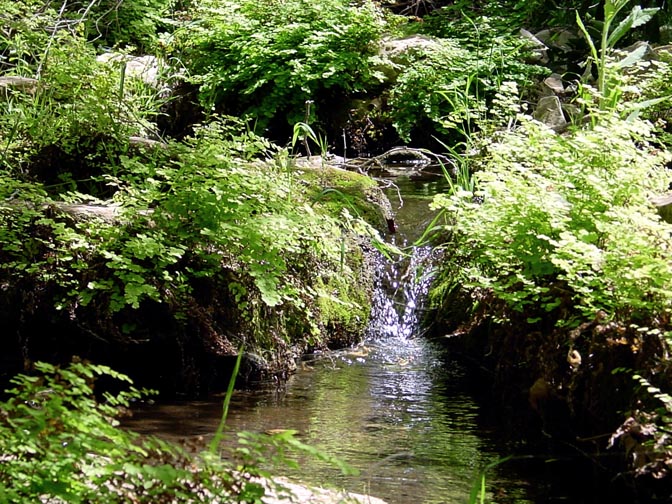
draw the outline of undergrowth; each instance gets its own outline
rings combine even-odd
[[[222,429],[209,445],[180,446],[149,436],[141,436],[120,426],[120,420],[134,402],[144,399],[152,391],[135,389],[128,377],[105,366],[76,361],[62,368],[41,362],[34,363],[35,373],[18,375],[13,380],[8,399],[0,403],[0,503],[60,502],[84,503],[134,502],[139,503],[258,502],[269,493],[290,501],[294,498],[289,490],[270,476],[268,469],[286,466],[296,467],[296,454],[308,454],[334,464],[347,473],[354,471],[340,461],[300,442],[291,430],[270,435],[247,432],[237,433],[238,441],[231,439],[231,434]],[[104,390],[128,388],[117,393]],[[227,418],[224,411],[222,427]]]

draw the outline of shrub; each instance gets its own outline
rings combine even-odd
[[[381,36],[383,24],[380,14],[371,1],[355,6],[344,0],[323,0],[316,2],[300,0],[259,2],[252,0],[235,1],[200,1],[194,16],[203,20],[195,31],[193,26],[182,34],[192,77],[201,87],[201,100],[206,107],[252,117],[261,132],[275,119],[287,126],[305,119],[305,101],[315,100],[314,112],[319,116],[321,107],[333,106],[332,97],[363,92],[383,78],[370,70],[376,58],[376,42]]]
[[[445,211],[449,224],[451,254],[447,260],[453,267],[447,268],[442,283],[433,293],[439,297],[454,285],[462,282],[465,289],[488,289],[514,309],[534,316],[552,313],[565,324],[580,319],[592,319],[598,311],[620,321],[642,323],[657,320],[664,326],[672,304],[672,271],[668,265],[667,253],[672,245],[670,226],[660,219],[648,198],[666,191],[671,179],[665,164],[668,156],[649,144],[650,125],[641,121],[627,122],[616,119],[605,120],[592,129],[579,130],[569,136],[559,136],[540,124],[527,120],[517,130],[503,135],[488,148],[488,155],[475,175],[477,192],[460,191],[437,197],[433,205]]]
[[[68,7],[71,16],[81,15],[85,11],[89,11],[85,21],[84,36],[98,46],[111,47],[119,47],[131,46],[143,53],[153,50],[161,32],[169,31],[174,23],[169,18],[178,2],[177,0],[125,0],[120,2],[116,0],[99,0],[94,3],[84,2],[73,2]]]
[[[409,55],[409,64],[403,67],[400,74],[392,86],[389,94],[390,116],[399,135],[406,141],[411,141],[414,132],[424,135],[433,129],[445,134],[463,133],[478,122],[488,118],[490,105],[504,82],[515,82],[522,91],[529,87],[536,77],[548,71],[541,67],[525,63],[529,50],[527,42],[520,37],[509,35],[492,25],[491,20],[482,18],[455,21],[436,14],[429,18],[427,25],[421,25],[421,33],[439,37],[429,49],[413,51]],[[432,20],[443,20],[439,23]]]
[[[183,502],[258,502],[268,490],[293,500],[292,492],[270,478],[268,467],[298,466],[293,454],[302,452],[339,466],[345,473],[354,471],[344,463],[296,440],[293,431],[284,431],[276,436],[239,432],[239,444],[221,445],[222,436],[217,436],[207,450],[201,445],[199,453],[188,452],[179,446],[148,436],[142,436],[121,428],[119,419],[134,402],[151,392],[134,388],[129,378],[105,366],[76,361],[63,368],[40,362],[34,364],[37,375],[17,375],[12,381],[14,387],[6,392],[11,397],[0,405],[0,502],[16,504],[36,502],[100,503],[119,502],[154,503]],[[97,380],[104,381],[107,388],[125,384],[130,389],[117,393],[94,391]],[[222,460],[221,451],[227,451],[230,459]]]

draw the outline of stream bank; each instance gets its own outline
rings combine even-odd
[[[0,323],[6,330],[0,362],[1,385],[17,373],[31,370],[32,361],[67,363],[74,356],[110,366],[131,376],[138,385],[161,390],[165,396],[184,395],[194,397],[225,389],[239,348],[247,348],[240,375],[241,383],[272,378],[282,381],[295,371],[296,361],[305,352],[353,345],[364,337],[373,291],[373,228],[385,226],[389,217],[385,198],[373,180],[364,175],[326,167],[296,167],[290,159],[281,168],[271,162],[256,163],[235,159],[216,162],[208,177],[198,181],[196,151],[174,143],[156,151],[136,154],[166,164],[160,175],[161,192],[155,201],[127,201],[122,205],[96,199],[93,204],[69,204],[53,200],[46,204],[8,200],[0,209],[0,215],[27,241],[24,248],[0,250],[0,260],[14,261],[15,269],[0,278]],[[179,170],[180,163],[189,163],[196,179],[184,181],[170,173],[171,164]],[[172,201],[164,196],[171,184],[184,184]],[[96,246],[80,247],[80,236],[87,236]],[[213,206],[213,196],[225,202]],[[32,265],[19,265],[28,256]],[[220,146],[224,141],[218,138],[210,141]]]
[[[379,257],[371,318],[364,343],[351,348],[305,356],[295,374],[282,384],[267,383],[252,390],[238,390],[233,394],[226,426],[231,445],[235,445],[236,432],[247,431],[258,433],[295,430],[300,440],[330,455],[337,456],[359,471],[359,475],[345,475],[328,462],[302,456],[300,469],[292,470],[282,466],[273,470],[273,474],[285,474],[307,484],[331,487],[376,496],[391,504],[454,504],[466,502],[480,470],[506,456],[506,447],[499,443],[496,434],[484,420],[481,407],[474,399],[465,369],[447,356],[442,348],[423,337],[419,321],[428,280],[430,248],[426,247],[406,248],[420,236],[430,216],[427,211],[428,201],[447,184],[441,175],[416,173],[412,179],[404,175],[395,176],[385,192],[392,203],[398,232],[386,238],[408,251],[409,257],[392,263]],[[208,440],[216,428],[221,412],[221,399],[212,398],[204,401],[163,402],[139,408],[125,426],[137,432],[157,435],[189,445]],[[487,472],[487,493],[502,503],[533,503],[537,485],[504,465]],[[397,167],[397,175],[410,170]]]

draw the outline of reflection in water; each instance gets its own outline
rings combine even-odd
[[[370,342],[351,352],[342,352],[316,363],[313,369],[301,371],[292,377],[283,391],[238,392],[234,395],[227,423],[228,430],[233,433],[242,430],[261,432],[271,429],[292,429],[298,431],[300,439],[344,460],[361,472],[359,476],[343,476],[338,469],[318,460],[304,460],[300,471],[287,474],[305,482],[369,493],[387,500],[390,504],[445,503],[465,503],[477,471],[500,456],[484,432],[479,431],[477,421],[478,409],[472,398],[460,391],[463,378],[460,368],[446,368],[438,351],[422,339],[392,338]],[[202,435],[207,437],[215,431],[221,411],[221,400],[165,404],[149,408],[127,424],[131,429],[179,439]],[[497,485],[506,485],[509,496],[523,494],[524,487],[514,481],[499,481]]]
[[[291,378],[283,391],[236,392],[232,402],[227,425],[231,433],[243,430],[262,432],[271,429],[294,429],[303,441],[341,458],[361,472],[357,477],[344,476],[335,468],[317,460],[306,460],[294,476],[307,483],[339,487],[380,497],[392,504],[421,503],[465,503],[478,471],[501,456],[477,425],[478,407],[465,390],[461,368],[447,365],[438,348],[418,336],[418,311],[429,277],[414,273],[418,264],[426,262],[431,252],[429,248],[416,248],[409,259],[383,269],[367,341],[357,349],[335,353],[312,363],[312,369],[304,369]],[[221,411],[221,402],[216,401],[155,405],[127,424],[134,430],[175,438],[211,435],[215,431]],[[414,189],[404,188],[404,210],[396,215],[401,228],[418,232],[427,218],[427,201],[422,183]],[[497,485],[506,487],[510,502],[525,502],[526,489],[520,481],[499,479]],[[401,247],[417,235],[393,237]],[[389,198],[395,203],[393,191]]]

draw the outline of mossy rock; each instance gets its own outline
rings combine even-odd
[[[392,217],[391,204],[374,179],[367,175],[333,166],[317,155],[310,158],[302,158],[296,161],[296,172],[306,184],[309,197],[326,213],[336,218],[340,217],[344,207],[353,215],[359,217],[377,229],[386,229]]]

